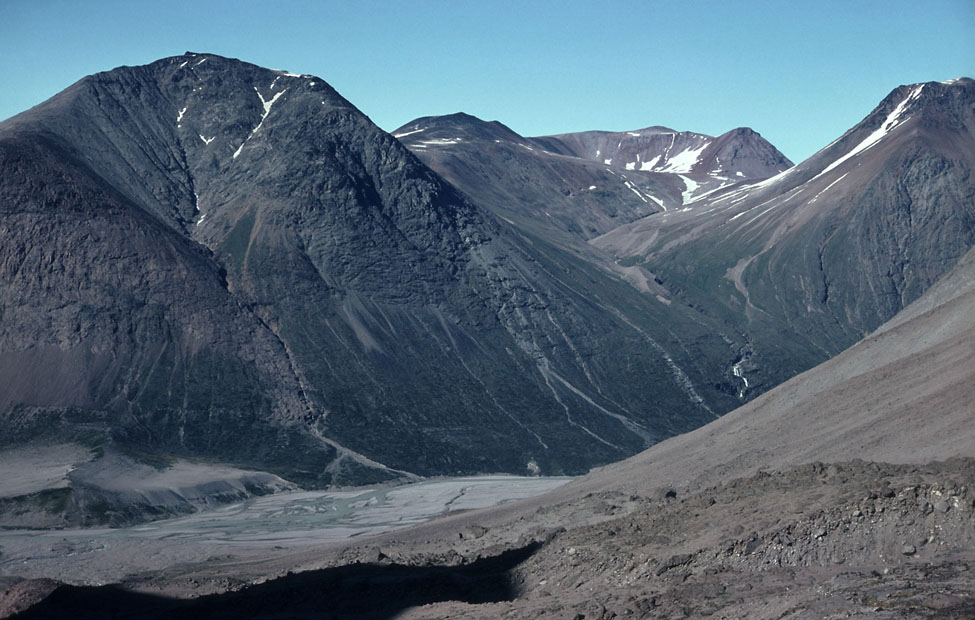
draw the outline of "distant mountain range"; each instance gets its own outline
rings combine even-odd
[[[655,212],[680,209],[695,197],[749,179],[764,179],[788,168],[792,164],[760,135],[748,128],[735,129],[717,138],[656,127],[630,132],[593,131],[525,139],[497,121],[487,122],[461,112],[450,116],[417,118],[392,133],[450,182],[506,218],[512,218],[528,228],[547,225],[586,239]]]
[[[841,139],[795,167],[751,129],[735,129],[717,138],[662,128],[523,138],[501,124],[463,115],[419,119],[387,135],[323,81],[208,54],[188,53],[140,67],[124,67],[85,78],[52,99],[0,124],[0,403],[1,447],[70,442],[93,448],[92,458],[203,459],[272,472],[304,486],[360,483],[428,475],[483,472],[574,473],[624,458],[668,437],[697,428],[851,345],[923,293],[975,244],[973,81],[900,87]]]

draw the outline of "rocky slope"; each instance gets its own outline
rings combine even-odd
[[[648,217],[600,236],[592,242],[625,264],[644,266],[679,298],[711,316],[738,324],[749,343],[737,372],[752,389],[772,385],[847,348],[917,298],[975,244],[975,81],[964,78],[947,83],[930,82],[897,88],[859,124],[806,161],[764,181],[728,188],[694,202],[691,210]]]
[[[54,98],[0,125],[0,316],[0,416],[4,447],[39,442],[121,447],[139,455],[202,458],[271,471],[304,485],[346,484],[420,475],[489,471],[573,473],[629,455],[665,437],[699,426],[738,403],[731,368],[741,341],[716,323],[660,301],[647,308],[646,297],[610,273],[474,205],[317,77],[265,69],[219,56],[190,53],[140,67],[125,67],[85,78]]]

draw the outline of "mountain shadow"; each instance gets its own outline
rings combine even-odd
[[[96,587],[60,586],[41,602],[13,618],[24,620],[73,618],[77,620],[111,618],[148,620],[178,617],[183,619],[290,618],[340,619],[349,618],[380,620],[394,617],[408,608],[437,602],[456,601],[474,604],[511,601],[519,594],[510,572],[534,554],[543,543],[535,543],[461,566],[413,566],[394,564],[355,564],[289,575],[234,592],[228,592],[187,600],[133,592],[116,585]]]

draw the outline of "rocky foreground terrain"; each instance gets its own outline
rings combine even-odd
[[[814,618],[837,617],[917,618],[926,617],[970,618],[975,612],[975,516],[975,460],[961,458],[924,466],[888,465],[859,461],[832,464],[814,463],[781,472],[766,472],[699,489],[658,488],[651,496],[610,492],[586,494],[581,500],[551,504],[497,527],[472,524],[462,527],[451,545],[437,524],[428,525],[401,539],[389,537],[331,553],[319,568],[248,586],[247,568],[233,565],[171,570],[149,582],[86,589],[33,580],[6,587],[0,600],[6,614],[46,595],[43,601],[16,618],[87,617],[234,617],[575,618]],[[189,600],[169,596],[224,590]],[[582,513],[591,523],[572,526]]]

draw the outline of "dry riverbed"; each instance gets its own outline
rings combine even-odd
[[[533,478],[506,476],[480,476],[433,480],[397,487],[321,492],[297,491],[265,496],[183,517],[124,528],[37,530],[15,529],[0,530],[0,578],[50,578],[67,583],[96,585],[121,581],[131,574],[162,569],[181,563],[202,562],[212,558],[261,557],[305,546],[330,542],[407,527],[450,512],[484,507],[544,493],[571,480],[563,477]]]

